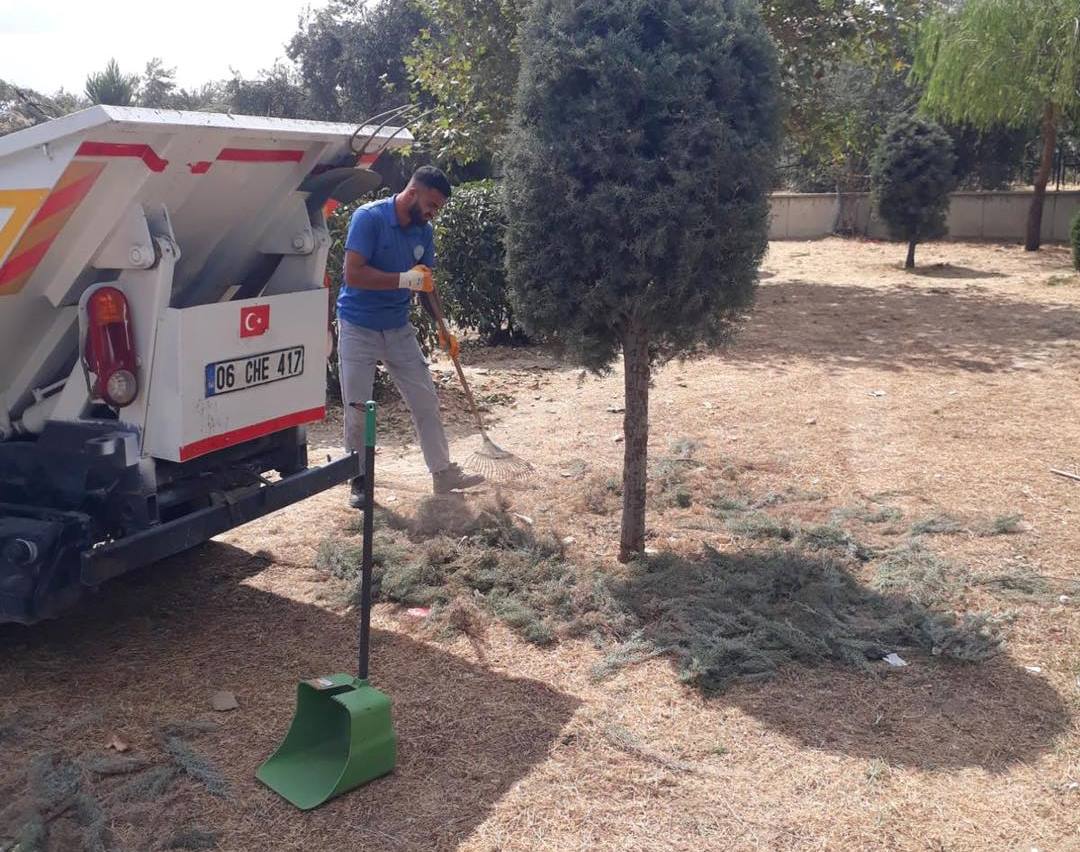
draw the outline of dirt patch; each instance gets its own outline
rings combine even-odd
[[[426,564],[439,572],[405,589],[455,589],[428,623],[389,599],[375,607],[373,681],[392,696],[402,756],[395,774],[303,815],[254,781],[254,769],[278,742],[291,716],[297,679],[353,668],[356,618],[347,593],[356,553],[331,553],[326,541],[355,542],[357,522],[341,487],[222,537],[220,541],[106,586],[64,621],[0,632],[0,802],[54,801],[37,822],[4,810],[0,845],[23,833],[47,849],[79,849],[101,841],[107,849],[217,848],[514,849],[1065,849],[1077,844],[1075,813],[1080,800],[1080,591],[1077,483],[1049,474],[1050,467],[1080,472],[1080,294],[1061,246],[1031,256],[1017,246],[938,244],[923,247],[915,274],[902,271],[903,247],[881,242],[773,243],[755,310],[728,351],[659,370],[651,396],[649,563],[630,573],[617,564],[622,376],[592,377],[540,350],[466,350],[469,378],[490,409],[493,438],[538,466],[534,481],[501,490],[502,545],[478,521],[498,495],[493,487],[449,505],[435,501],[405,412],[390,402],[381,411],[377,498],[384,509],[376,548],[384,569]],[[556,594],[531,606],[551,640],[527,641],[526,625],[492,606],[480,562],[491,553],[520,562],[505,595]],[[445,360],[435,363],[456,459],[478,444]],[[566,600],[606,615],[577,634],[557,612],[567,571],[589,595]],[[180,735],[197,759],[186,771],[164,742],[163,725],[212,720],[219,729]],[[960,646],[916,629],[923,612],[965,631]],[[763,590],[760,609],[729,607],[731,585],[746,581]],[[993,658],[972,664],[946,651],[998,640],[1005,641]],[[312,432],[314,449],[340,448],[339,414]],[[700,689],[717,660],[742,660],[718,692]],[[240,709],[215,715],[208,702],[218,688],[235,692]],[[577,571],[599,571],[614,598],[592,597]],[[694,644],[708,618],[731,643]],[[866,650],[898,650],[905,668],[869,658]],[[820,611],[831,588],[853,605]],[[535,564],[528,540],[558,544]],[[104,748],[114,733],[132,746],[124,756]],[[138,778],[143,793],[117,793]]]

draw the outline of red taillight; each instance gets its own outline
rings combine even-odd
[[[86,308],[88,317],[85,355],[89,369],[95,376],[93,393],[117,408],[129,405],[138,394],[136,353],[128,303],[122,291],[113,287],[102,287],[94,292],[87,301]]]

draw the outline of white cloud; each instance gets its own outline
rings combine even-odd
[[[116,59],[124,73],[141,72],[149,59],[160,56],[166,67],[175,67],[179,86],[191,88],[209,81],[231,77],[231,68],[250,78],[285,54],[285,44],[297,30],[299,17],[308,9],[325,7],[327,0],[190,0],[180,3],[154,3],[143,0],[125,0],[37,3],[32,0],[0,0],[0,78],[50,94],[60,88],[81,93],[88,74],[102,69],[111,57]]]

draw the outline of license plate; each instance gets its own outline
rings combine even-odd
[[[214,396],[250,388],[301,375],[304,369],[304,346],[297,346],[259,354],[207,364],[205,370],[206,397]]]

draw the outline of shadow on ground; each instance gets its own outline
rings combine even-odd
[[[923,278],[958,279],[990,279],[1007,277],[1002,273],[986,270],[982,270],[946,263],[939,263],[926,266],[918,266],[914,269],[908,270],[908,274]]]
[[[969,624],[925,608],[904,597],[879,592],[856,579],[840,562],[790,547],[755,552],[721,553],[710,550],[695,560],[661,555],[613,586],[613,597],[622,609],[631,613],[641,634],[623,650],[630,663],[663,648],[681,677],[703,689],[714,701],[733,704],[780,733],[808,747],[931,770],[976,766],[996,773],[1017,762],[1031,763],[1052,749],[1071,723],[1063,699],[1047,682],[993,652],[994,644],[977,623]],[[899,652],[911,665],[895,670],[879,659],[888,652]]]
[[[27,796],[27,771],[34,758],[52,752],[76,762],[109,755],[103,744],[113,732],[131,745],[131,754],[158,764],[169,761],[155,732],[167,720],[209,719],[221,726],[191,744],[224,774],[230,792],[222,799],[184,775],[162,797],[134,805],[116,802],[117,779],[87,779],[82,787],[108,817],[117,848],[164,849],[181,826],[203,825],[224,848],[260,850],[275,848],[453,849],[470,834],[508,790],[542,760],[579,703],[546,683],[499,674],[401,634],[375,630],[372,639],[372,683],[391,696],[400,744],[398,769],[392,774],[309,813],[300,813],[254,780],[255,768],[274,750],[292,717],[297,679],[355,668],[355,614],[344,616],[253,587],[268,561],[226,544],[212,543],[104,587],[100,594],[60,621],[24,628],[0,630],[0,668],[5,689],[0,701],[0,739],[5,770],[0,781],[0,801],[18,803]],[[79,827],[80,806],[53,820],[45,849],[67,849]],[[208,699],[217,688],[234,691],[241,709],[225,714],[212,713]],[[15,835],[18,808],[7,808],[0,838]]]
[[[911,369],[992,373],[1014,369],[1017,359],[1027,360],[1080,337],[1080,310],[1069,305],[1044,303],[997,295],[989,288],[973,284],[963,288],[929,288],[916,284],[881,288],[846,286],[789,279],[762,285],[753,317],[726,354],[727,360],[782,365],[788,358],[808,358],[838,369],[866,367],[890,371]],[[776,334],[776,328],[788,329],[790,333]]]
[[[819,670],[792,672],[777,681],[757,688],[736,688],[722,699],[805,747],[930,771],[978,767],[993,773],[1005,772],[1016,764],[1030,764],[1051,751],[1072,722],[1061,696],[1043,679],[1003,659],[976,664],[951,663],[920,655],[907,658],[911,666],[874,677],[835,667]]]
[[[693,559],[661,554],[617,577],[608,569],[597,569],[601,592],[591,595],[568,595],[571,602],[559,617],[596,625],[624,640],[608,656],[608,671],[664,653],[671,658],[677,675],[702,688],[713,700],[738,706],[774,729],[808,747],[931,770],[976,766],[997,773],[1016,763],[1031,763],[1052,749],[1071,722],[1063,699],[1051,686],[997,652],[997,639],[988,625],[924,606],[902,593],[883,593],[856,576],[851,549],[858,546],[837,528],[823,527],[793,532],[790,545],[721,553],[709,548]],[[514,523],[505,506],[491,506],[479,512],[463,499],[430,497],[409,514],[386,512],[385,523],[420,544],[439,536],[507,535]],[[528,575],[515,575],[512,593],[548,616],[553,608],[533,595]],[[898,651],[911,665],[892,669],[879,658]],[[529,531],[517,528],[524,548],[537,546]],[[536,585],[548,579],[534,569]]]
[[[997,773],[1016,763],[1030,763],[1052,750],[1071,723],[1063,698],[1042,678],[1031,674],[999,652],[991,626],[924,606],[901,592],[883,593],[856,576],[851,548],[858,546],[837,528],[823,527],[793,532],[790,545],[721,553],[707,548],[695,559],[661,554],[617,577],[601,569],[602,594],[569,597],[576,603],[562,616],[602,625],[625,640],[609,656],[611,670],[663,653],[671,658],[677,675],[702,688],[713,700],[738,706],[770,727],[808,747],[930,770],[978,767]],[[514,526],[505,506],[493,505],[480,511],[458,497],[424,499],[411,514],[385,512],[385,523],[420,544],[438,536],[502,535]],[[911,665],[893,669],[879,659],[888,652],[899,652]],[[518,578],[514,594],[528,600],[528,576]],[[525,547],[537,546],[529,531],[517,528]],[[533,603],[547,615],[550,606]]]

